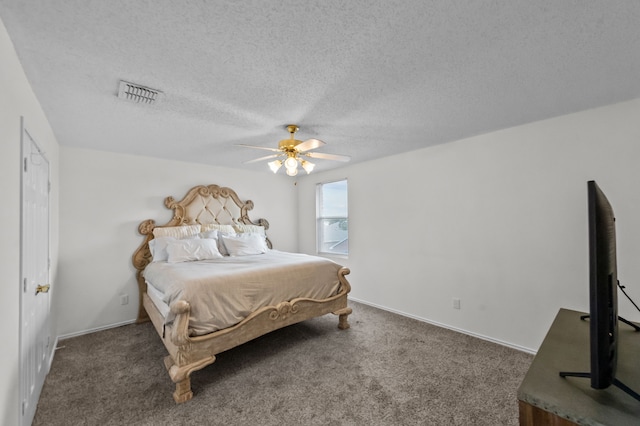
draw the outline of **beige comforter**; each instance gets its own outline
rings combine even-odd
[[[163,301],[169,305],[177,300],[186,300],[191,306],[190,335],[201,335],[234,325],[261,307],[270,306],[297,298],[323,299],[337,294],[339,287],[338,271],[342,266],[324,258],[300,254],[268,250],[265,254],[235,257],[201,261],[176,263],[158,262],[149,264],[144,271],[145,280],[164,294]],[[169,315],[166,319],[167,324],[173,320]]]

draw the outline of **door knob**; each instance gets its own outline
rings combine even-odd
[[[40,293],[48,293],[50,288],[50,284],[45,284],[47,285],[38,285],[36,288],[36,295]]]

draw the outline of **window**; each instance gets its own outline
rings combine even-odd
[[[344,255],[348,255],[348,202],[347,179],[339,181],[326,183],[321,183],[317,185],[316,199],[317,213],[317,247],[318,253],[323,253]]]

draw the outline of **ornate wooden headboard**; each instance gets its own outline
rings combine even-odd
[[[252,222],[247,213],[255,207],[251,200],[241,201],[235,191],[230,188],[212,184],[192,187],[181,200],[176,202],[174,198],[170,196],[164,199],[165,207],[174,211],[173,216],[171,220],[162,227],[212,223],[223,224],[250,224],[263,226],[266,231],[269,227],[268,221],[262,218]],[[134,253],[132,259],[136,272],[140,296],[139,301],[138,322],[148,321],[148,316],[142,305],[142,296],[147,290],[145,281],[142,272],[152,259],[148,244],[153,238],[153,229],[157,227],[153,219],[144,220],[139,226],[137,231],[144,236],[144,241]],[[267,247],[272,248],[271,241],[267,238]]]

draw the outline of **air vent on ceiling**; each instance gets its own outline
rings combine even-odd
[[[118,97],[135,103],[154,104],[158,103],[162,98],[163,94],[161,91],[137,84],[124,81],[120,81]]]

